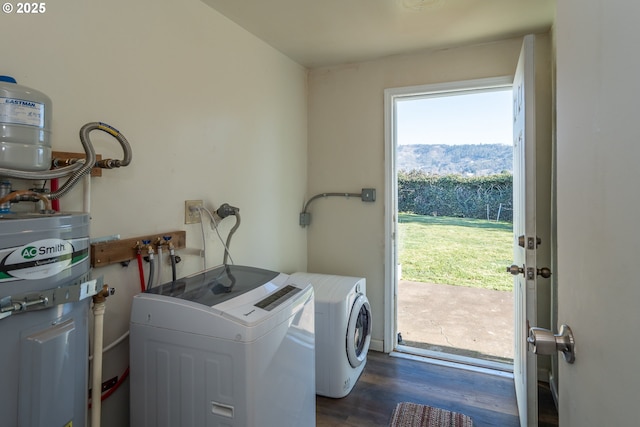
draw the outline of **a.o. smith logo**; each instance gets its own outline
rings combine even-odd
[[[42,239],[44,240],[34,241],[16,249],[3,259],[0,268],[2,272],[10,276],[22,279],[39,279],[53,276],[65,269],[71,265],[74,250],[73,246],[70,242],[59,239]]]
[[[37,248],[33,247],[34,246],[30,246],[25,248],[22,250],[22,257],[25,259],[31,259],[37,256],[38,252]]]
[[[38,247],[32,246],[28,246],[23,248],[21,253],[23,258],[29,260],[34,258],[38,256],[38,255],[51,257],[61,253],[65,253],[65,249],[68,249],[65,243],[61,241],[54,241],[53,244],[46,245],[42,245]],[[50,242],[54,239],[49,239],[48,242]]]

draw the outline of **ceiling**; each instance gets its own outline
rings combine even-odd
[[[391,55],[487,42],[534,33],[548,31],[551,27],[555,12],[555,0],[201,0],[205,3],[303,66],[311,68],[370,60]]]

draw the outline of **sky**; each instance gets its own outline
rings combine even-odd
[[[512,93],[510,89],[496,91],[448,96],[401,100],[397,101],[397,145],[414,144],[446,144],[450,145],[467,144],[500,144],[511,145],[513,140],[512,131]]]

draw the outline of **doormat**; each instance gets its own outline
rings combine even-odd
[[[403,402],[398,404],[394,410],[391,420],[390,427],[473,427],[473,423],[470,417],[462,414],[428,406],[414,403]]]

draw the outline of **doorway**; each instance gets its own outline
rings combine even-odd
[[[513,235],[511,223],[512,189],[512,96],[510,79],[484,79],[484,80],[386,90],[385,97],[387,120],[387,192],[393,199],[388,202],[387,222],[390,252],[388,260],[393,265],[394,301],[391,330],[394,350],[411,354],[504,371],[511,371],[513,359],[513,280],[503,269],[511,261]]]

